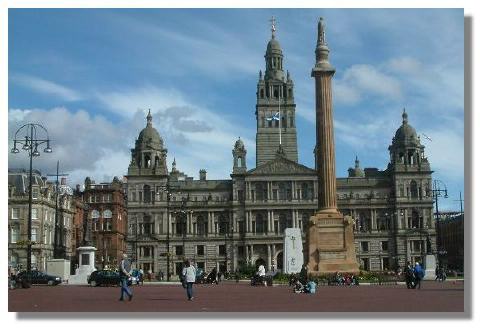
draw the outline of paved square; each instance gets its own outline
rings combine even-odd
[[[226,282],[219,285],[194,285],[194,302],[187,301],[185,290],[179,285],[147,285],[134,287],[134,297],[132,301],[118,302],[120,289],[115,287],[63,286],[34,286],[29,289],[9,290],[9,312],[50,312],[54,311],[105,312],[275,312],[409,312],[464,312],[464,282],[448,282],[442,283],[424,282],[421,290],[408,290],[404,285],[392,286],[359,286],[355,287],[327,286],[319,287],[315,295],[295,294],[286,286],[262,287],[252,287],[245,283],[237,283]]]

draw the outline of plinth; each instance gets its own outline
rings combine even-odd
[[[353,220],[348,216],[344,216],[338,211],[320,211],[310,218],[310,224],[308,232],[308,248],[309,252],[308,273],[314,275],[320,275],[340,272],[359,273],[359,267],[356,260],[353,230]]]

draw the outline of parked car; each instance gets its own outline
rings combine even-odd
[[[109,270],[98,270],[91,273],[87,280],[88,284],[93,287],[102,285],[105,286],[113,285],[114,286],[119,286],[121,280],[120,275],[118,272]]]
[[[28,281],[32,284],[46,284],[51,286],[60,284],[62,282],[61,277],[52,275],[36,270],[33,270],[29,273],[23,271],[17,274],[17,278],[21,281]]]
[[[98,286],[120,286],[121,279],[118,271],[106,270],[98,270],[93,272],[88,276],[87,281],[89,285],[93,287]],[[132,283],[136,283],[138,279],[132,275],[128,280],[128,285],[131,285]]]

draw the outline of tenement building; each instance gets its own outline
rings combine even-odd
[[[57,250],[60,258],[70,259],[76,251],[72,248],[73,226],[73,218],[75,210],[73,203],[73,191],[66,183],[66,179],[62,179],[57,189],[55,184],[48,182],[46,177],[42,176],[39,171],[33,169],[32,198],[32,226],[31,231],[32,253],[31,261],[32,267],[45,272],[47,260],[54,258],[55,233],[55,216],[57,216]],[[27,263],[28,229],[29,211],[29,171],[18,169],[9,169],[8,176],[8,247],[9,265],[21,269],[26,269]]]
[[[153,125],[153,116],[148,113],[146,126],[140,133],[132,150],[127,178],[128,212],[128,252],[145,271],[174,275],[180,272],[183,258],[189,258],[206,271],[216,267],[221,271],[233,271],[246,263],[254,265],[265,263],[267,268],[283,269],[283,240],[285,227],[301,228],[306,251],[305,236],[309,220],[318,208],[316,171],[298,162],[298,157],[293,80],[289,73],[285,74],[283,53],[272,27],[272,35],[265,54],[265,73],[260,72],[256,95],[257,101],[255,114],[257,122],[256,149],[256,167],[248,169],[245,161],[249,152],[240,138],[233,142],[231,179],[209,181],[206,170],[199,170],[199,180],[180,172],[174,159],[171,170],[166,165],[167,151],[164,141]],[[367,270],[395,269],[409,261],[421,261],[427,253],[436,254],[435,226],[432,213],[431,170],[419,137],[403,112],[400,126],[396,132],[389,147],[390,159],[385,170],[374,168],[362,169],[358,158],[345,178],[337,178],[337,204],[343,214],[351,216],[355,222],[354,234],[357,260],[361,268]]]
[[[83,210],[87,210],[91,220],[92,238],[92,245],[97,248],[95,256],[95,262],[99,268],[116,268],[118,263],[126,249],[126,244],[125,240],[127,227],[127,217],[123,184],[116,176],[112,182],[96,183],[88,177],[85,180],[85,188],[81,195],[84,205]],[[84,219],[81,218],[76,222],[82,225],[75,227],[83,233]],[[82,238],[78,238],[77,242],[80,247]]]

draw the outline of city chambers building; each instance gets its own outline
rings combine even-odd
[[[148,113],[146,127],[140,132],[133,149],[127,175],[128,221],[127,249],[139,267],[148,272],[179,275],[184,257],[193,260],[198,266],[208,271],[215,267],[220,271],[234,271],[246,263],[254,265],[264,263],[268,269],[282,269],[284,229],[291,227],[301,229],[304,243],[304,254],[307,254],[306,235],[309,219],[317,209],[317,171],[298,162],[294,83],[283,65],[284,54],[272,28],[272,37],[266,48],[264,74],[260,71],[256,94],[257,102],[255,112],[257,125],[256,150],[246,149],[241,139],[233,141],[231,179],[209,181],[206,170],[200,170],[198,180],[179,171],[174,160],[170,171],[167,167],[167,149],[163,139],[154,127],[152,114]],[[414,128],[409,123],[405,110],[389,147],[390,158],[385,170],[374,168],[361,168],[359,160],[355,159],[354,167],[348,170],[348,177],[337,178],[337,197],[340,210],[354,219],[355,225],[354,231],[357,259],[362,270],[393,270],[409,261],[423,261],[424,254],[436,254],[435,224],[433,217],[430,164],[424,154],[424,148]],[[256,153],[256,167],[247,169],[246,156]]]

